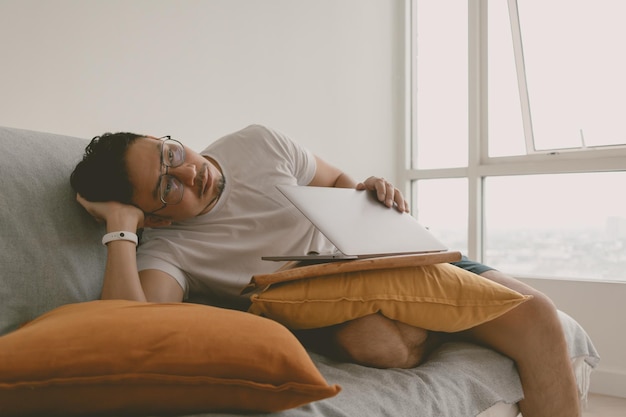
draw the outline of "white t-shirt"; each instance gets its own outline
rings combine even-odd
[[[170,274],[183,288],[188,300],[235,308],[247,308],[248,297],[239,296],[240,290],[248,284],[252,275],[272,272],[281,267],[280,263],[262,260],[261,256],[299,253],[304,254],[310,251],[327,252],[335,249],[332,245],[274,186],[278,184],[290,184],[307,185],[313,178],[316,168],[314,156],[307,150],[280,133],[259,125],[254,125],[224,137],[213,143],[201,153],[214,159],[222,170],[225,180],[225,188],[215,207],[206,214],[162,228],[145,228],[137,254],[138,270],[157,269]]]

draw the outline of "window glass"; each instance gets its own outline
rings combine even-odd
[[[442,179],[420,180],[413,182],[414,210],[414,215],[422,225],[426,227],[451,250],[457,250],[467,254],[468,230],[468,194],[466,178],[453,178],[451,179]]]
[[[626,109],[626,49],[623,45],[626,33],[623,17],[626,13],[626,3],[622,0],[551,0],[547,2],[540,0],[518,0],[517,4],[523,51],[518,51],[518,56],[523,56],[524,65],[515,69],[511,27],[508,7],[505,1],[489,2],[489,156],[517,155],[526,153],[522,125],[518,76],[526,80],[534,148],[539,151],[544,150],[626,144],[626,127],[622,122]]]
[[[549,149],[565,147],[579,147],[626,143],[626,126],[622,123],[626,110],[626,49],[623,44],[626,37],[626,26],[623,21],[626,14],[626,3],[622,0],[552,0],[548,2],[537,0],[519,0],[518,4],[533,126],[536,149]]]
[[[416,110],[416,132],[418,140],[413,148],[413,166],[420,169],[467,166],[468,150],[467,144],[468,132],[467,30],[468,30],[467,0],[458,0],[442,2],[417,0],[416,7],[417,20],[416,24],[417,38],[416,81],[417,87]]]
[[[626,128],[622,122],[626,110],[626,50],[623,43],[626,38],[626,26],[623,21],[626,13],[626,2],[619,0],[552,0],[548,2],[519,0],[519,9],[530,102],[537,149],[550,149],[564,147],[579,147],[626,143]],[[557,31],[554,22],[559,22]]]
[[[510,274],[528,276],[548,276],[571,279],[591,279],[613,281],[626,281],[626,202],[620,190],[606,184],[626,184],[626,172],[596,173],[491,177],[485,179],[485,263]]]
[[[488,118],[489,153],[490,157],[521,155],[526,154],[526,150],[523,127],[519,91],[513,49],[512,36],[507,1],[493,1],[488,4]]]

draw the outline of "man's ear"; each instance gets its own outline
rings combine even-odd
[[[144,225],[147,227],[161,227],[168,226],[172,223],[171,220],[167,219],[166,218],[154,215],[147,215],[144,220]]]

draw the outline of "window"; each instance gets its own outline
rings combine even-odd
[[[514,275],[574,279],[626,281],[626,199],[621,196],[626,186],[626,125],[621,121],[626,109],[626,53],[621,42],[626,38],[626,27],[619,21],[626,13],[626,2],[619,0],[510,0],[506,1],[466,0],[448,1],[412,0],[413,79],[411,165],[407,170],[415,217],[452,248]]]
[[[520,154],[546,150],[573,149],[626,144],[626,126],[621,122],[626,108],[626,55],[621,45],[626,36],[626,26],[621,22],[626,11],[626,3],[619,0],[553,0],[546,2],[534,0],[488,2],[489,127],[489,156],[496,156]],[[528,144],[527,150],[519,145]]]
[[[468,227],[467,220],[467,180],[463,178],[451,178],[449,179],[438,179],[415,181],[413,194],[420,197],[413,205],[422,225],[426,227],[451,249],[467,253],[467,231]]]
[[[510,273],[527,276],[539,276],[547,274],[553,277],[580,279],[593,278],[609,281],[624,280],[626,268],[626,201],[621,193],[606,192],[606,184],[626,184],[626,172],[596,172],[591,173],[527,175],[488,177],[485,181],[485,228],[484,261]]]
[[[424,1],[418,3],[418,9],[416,26],[418,42],[416,69],[416,86],[417,90],[416,105],[419,110],[420,117],[416,124],[416,135],[422,139],[416,143],[412,157],[414,163],[422,168],[431,168],[467,166],[467,116],[468,112],[467,97],[467,5],[459,1],[456,8],[443,7],[436,1]],[[455,27],[454,31],[450,32],[450,27]]]

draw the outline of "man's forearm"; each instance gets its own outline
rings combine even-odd
[[[122,240],[117,240],[108,243],[107,246],[108,253],[104,279],[101,296],[102,299],[120,299],[138,301],[147,301],[146,297],[139,278],[136,261],[136,247],[133,242]]]
[[[125,240],[115,240],[106,244],[108,253],[101,296],[102,299],[120,299],[136,301],[147,301],[146,296],[141,284],[137,268],[136,253],[136,247],[135,243]],[[137,228],[137,219],[130,215],[124,210],[109,213],[107,220],[107,232],[129,231],[135,233]]]

